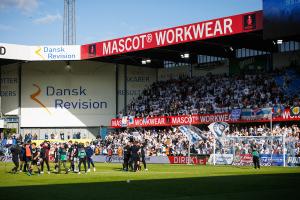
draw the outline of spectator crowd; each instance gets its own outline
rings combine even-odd
[[[120,112],[118,118],[127,115],[138,117],[172,115],[206,114],[229,112],[233,109],[253,108],[252,109],[277,106],[284,107],[300,105],[298,96],[291,96],[286,94],[285,90],[289,83],[289,78],[285,78],[284,84],[280,87],[276,82],[274,76],[282,73],[282,72],[264,74],[251,74],[233,76],[223,75],[215,75],[209,74],[203,77],[185,78],[177,80],[171,80],[155,82],[148,88],[143,91],[142,95],[137,98],[132,100],[128,107],[126,115]]]
[[[257,125],[259,126],[237,127],[232,127],[229,132],[228,131],[223,139],[224,143],[222,147],[217,145],[216,151],[220,153],[229,153],[242,154],[250,152],[251,145],[254,142],[258,144],[259,153],[264,154],[283,154],[283,145],[282,136],[285,135],[285,151],[286,153],[300,156],[300,130],[297,125],[287,126],[283,126],[275,125],[272,131],[265,125]],[[127,130],[109,133],[103,140],[100,138],[95,142],[98,152],[106,155],[110,149],[114,155],[120,155],[123,146],[130,141],[137,140],[145,144],[146,156],[162,156],[181,155],[186,156],[188,153],[188,140],[184,134],[180,132],[178,128],[172,128],[168,129],[151,129]],[[206,155],[213,153],[214,135],[209,131],[202,131],[202,140],[195,144],[191,145],[191,154]],[[262,136],[257,138],[253,137],[248,138],[243,136]]]

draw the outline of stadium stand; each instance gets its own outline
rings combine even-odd
[[[295,95],[299,89],[300,75],[293,70],[280,71],[278,70],[272,73],[264,74],[244,74],[235,76],[221,75],[216,75],[208,74],[207,76],[191,78],[184,78],[177,80],[162,81],[153,83],[150,87],[144,90],[142,95],[132,101],[128,106],[128,115],[138,117],[172,115],[207,114],[230,112],[232,109],[243,108],[252,108],[250,109],[271,107],[278,105],[286,107],[299,105],[299,98]],[[123,116],[120,113],[119,117]]]

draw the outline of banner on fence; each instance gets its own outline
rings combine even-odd
[[[233,154],[211,154],[208,160],[209,165],[210,164],[213,164],[214,158],[215,155],[215,164],[218,165],[231,165],[233,162]]]
[[[253,161],[252,156],[251,154],[238,154],[240,155],[236,155],[233,160],[233,165],[238,166],[248,166],[253,165]]]
[[[283,161],[283,155],[281,154],[260,154],[260,162],[261,166],[283,166],[284,162]]]
[[[216,122],[238,123],[259,122],[269,122],[271,117],[272,110],[271,108],[259,108],[257,109],[250,109],[234,110],[230,113],[203,114],[186,115],[174,116],[167,116],[149,117],[137,118],[132,116],[128,117],[126,116],[122,118],[113,118],[111,121],[111,127],[116,128],[127,127],[131,128],[136,127],[143,127],[166,126],[188,125],[203,124],[210,124]],[[273,112],[273,116],[272,118],[273,122],[290,121],[300,121],[299,107],[293,107],[293,110],[288,109],[280,110],[276,106],[276,113]],[[275,107],[273,109],[275,112]]]
[[[189,160],[188,156],[146,156],[145,159],[147,163],[156,164],[188,164]],[[110,158],[108,156],[104,155],[98,155],[93,157],[94,162],[102,162],[100,163],[106,162],[119,163],[123,163],[123,157],[121,157],[114,155]],[[191,164],[200,165],[205,165],[206,163],[206,158],[204,157],[199,157],[194,156],[190,157],[190,162]]]

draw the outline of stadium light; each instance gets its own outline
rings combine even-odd
[[[278,41],[277,39],[277,44],[282,44],[283,42],[283,40],[279,39]]]
[[[148,59],[144,59],[140,62],[144,65],[149,64],[151,63],[151,59],[147,58]]]
[[[182,57],[180,58],[187,59],[191,56],[190,55],[189,53],[184,53],[180,55]]]
[[[67,61],[67,64],[65,68],[66,71],[71,71],[72,68],[69,61]]]

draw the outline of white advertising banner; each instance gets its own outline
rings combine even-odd
[[[12,44],[0,43],[0,59],[11,59],[15,60],[34,61],[48,61],[71,60],[80,60],[81,53],[80,49],[80,45],[59,45],[37,46],[29,46]]]
[[[5,59],[22,60],[30,60],[30,46],[20,45],[12,44],[0,43],[0,59]]]
[[[145,159],[146,163],[157,164],[170,164],[169,158],[166,156],[146,156]],[[94,155],[93,158],[94,162],[98,162],[102,163],[110,161],[109,160],[108,156],[104,155]],[[111,158],[111,162],[114,163],[123,163],[123,157],[119,157],[115,155],[114,154]]]
[[[106,63],[90,62],[71,62],[70,67],[66,67],[66,62],[45,62],[29,63],[23,65],[22,84],[21,121],[21,127],[87,127],[104,125],[108,126],[115,113],[115,75],[114,66]]]
[[[233,162],[233,154],[215,154],[211,154],[208,161],[209,164],[213,164],[214,155],[215,155],[215,163],[218,165],[231,165]]]
[[[56,60],[56,61],[63,60],[80,60],[80,45],[74,45],[54,46],[50,45],[52,46],[31,46],[30,60],[36,61],[37,60],[53,61]]]

